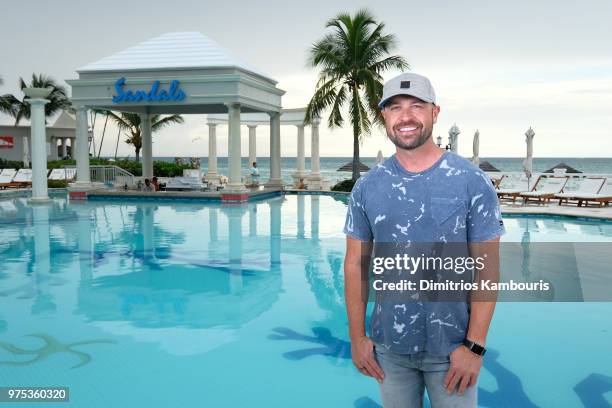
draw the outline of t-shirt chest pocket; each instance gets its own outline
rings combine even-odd
[[[440,226],[447,225],[450,223],[454,224],[465,224],[466,210],[466,203],[463,199],[438,196],[431,196],[431,211],[432,217],[435,223]],[[460,216],[457,220],[456,216]]]

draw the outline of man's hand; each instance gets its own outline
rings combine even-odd
[[[463,395],[467,387],[475,386],[482,364],[482,357],[477,355],[461,344],[450,355],[450,367],[444,380],[444,385],[448,394],[452,394],[459,385],[458,395]]]
[[[373,377],[379,382],[383,382],[384,374],[381,368],[378,364],[374,356],[374,344],[367,336],[363,336],[351,341],[351,351],[353,363],[362,374]]]

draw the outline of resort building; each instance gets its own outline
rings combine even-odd
[[[23,161],[25,167],[30,167],[31,159],[31,129],[30,125],[19,125],[15,126],[5,125],[0,125],[0,159],[15,161]],[[57,160],[71,155],[74,144],[76,132],[76,121],[70,114],[63,112],[55,121],[53,125],[46,127],[46,148],[47,160]]]

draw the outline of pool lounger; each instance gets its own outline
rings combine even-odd
[[[55,168],[57,169],[52,169],[48,176],[48,180],[61,181],[65,180],[69,182],[75,180],[76,176],[76,168]]]
[[[547,203],[558,194],[562,191],[569,178],[568,176],[558,177],[541,177],[535,185],[532,191],[520,193],[520,196],[523,200],[523,204],[525,204],[532,199],[537,200],[538,204],[543,204]]]
[[[0,188],[2,188],[11,187],[12,185],[13,180],[17,172],[17,170],[13,169],[2,169],[0,172]]]
[[[597,193],[583,194],[575,194],[574,199],[578,201],[578,206],[581,206],[584,202],[586,207],[590,203],[596,204],[600,206],[608,205],[612,200],[612,178],[607,178],[603,184],[600,189]]]
[[[523,175],[519,180],[513,180],[508,177],[502,177],[496,189],[496,192],[499,199],[503,199],[505,198],[512,199],[513,204],[515,202],[517,197],[518,197],[523,193],[533,191],[540,179],[540,177],[536,177],[535,182],[533,182]],[[527,189],[521,186],[527,186]]]
[[[607,178],[597,177],[599,178],[590,177],[579,179],[578,189],[574,191],[557,193],[554,197],[559,199],[559,205],[563,205],[564,201],[567,205],[571,202],[577,202],[577,206],[581,206],[584,199],[579,197],[596,197],[599,192],[602,188]]]
[[[202,181],[197,177],[175,177],[166,183],[165,191],[204,191],[208,190],[208,183]]]
[[[10,187],[16,187],[18,188],[31,186],[32,182],[32,169],[19,169],[16,174],[9,186]]]

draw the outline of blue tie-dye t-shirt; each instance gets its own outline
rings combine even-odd
[[[360,241],[413,243],[461,243],[486,241],[501,236],[504,232],[498,200],[490,178],[469,161],[446,150],[435,164],[420,173],[412,173],[401,166],[394,154],[362,176],[354,186],[350,198],[344,230],[345,234]],[[377,301],[374,306],[370,323],[370,336],[374,342],[396,353],[411,354],[423,351],[433,355],[447,355],[460,344],[466,335],[469,321],[469,304],[465,302],[441,302],[413,301],[401,303]]]

